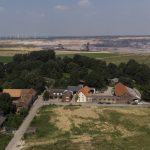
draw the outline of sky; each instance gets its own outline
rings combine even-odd
[[[90,36],[113,35],[150,35],[150,0],[0,0],[0,36],[16,36],[18,35],[23,36]]]

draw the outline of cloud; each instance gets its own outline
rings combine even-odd
[[[62,5],[57,5],[56,4],[55,9],[62,11],[68,10],[70,8],[68,6]]]
[[[78,3],[79,6],[82,7],[87,7],[91,5],[91,1],[89,0],[80,0]]]

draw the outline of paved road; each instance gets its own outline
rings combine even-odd
[[[70,104],[78,106],[79,105],[87,107],[93,107],[91,106],[96,107],[94,106],[99,107],[135,107],[139,108],[144,107],[150,107],[150,103],[141,104],[137,105],[122,104],[104,104],[90,103],[83,103],[69,102],[70,103],[66,102],[61,102],[57,100],[48,100],[50,101],[45,101],[44,100],[43,105],[50,105],[51,104],[64,106],[68,105],[72,105]]]
[[[6,150],[16,150],[21,149],[17,146],[20,145],[21,138],[22,138],[28,127],[36,114],[37,110],[44,105],[43,104],[42,96],[39,96],[38,98],[34,103],[30,110],[28,115],[23,122],[19,128],[16,132],[14,136],[6,148]]]

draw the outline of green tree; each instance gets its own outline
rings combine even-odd
[[[129,87],[133,88],[134,87],[134,83],[135,83],[131,78],[127,77],[120,77],[119,80],[120,82]]]
[[[132,60],[132,59],[127,62],[124,72],[126,72],[124,73],[132,77],[136,76],[135,75],[138,71],[139,64],[134,60]]]
[[[108,66],[108,71],[110,78],[114,78],[118,76],[118,68],[115,64],[111,63],[109,63]]]
[[[139,66],[137,72],[135,74],[134,78],[137,82],[137,83],[142,85],[149,84],[150,82],[150,68],[147,66],[143,64]]]
[[[13,88],[20,89],[25,89],[27,86],[26,82],[23,80],[18,78],[18,79],[13,80],[11,84],[12,89]]]
[[[0,78],[4,78],[5,74],[5,71],[4,64],[0,62]]]
[[[45,101],[49,100],[50,96],[49,98],[49,92],[47,91],[45,91],[43,95],[43,100]]]
[[[89,86],[93,87],[102,88],[106,86],[106,83],[103,75],[100,75],[94,71],[91,71],[86,77],[86,82]]]
[[[8,114],[12,111],[13,107],[11,99],[9,94],[5,93],[1,94],[0,95],[0,110],[2,110],[4,114]]]
[[[150,102],[150,85],[148,86],[144,86],[143,88],[142,99],[146,101]]]
[[[28,114],[28,109],[26,108],[22,108],[20,111],[20,117],[21,115],[24,119]]]

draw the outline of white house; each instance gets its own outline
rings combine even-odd
[[[85,86],[86,87],[81,88],[77,94],[78,94],[78,97],[77,102],[87,102],[87,97],[91,96],[92,94],[89,87]]]

